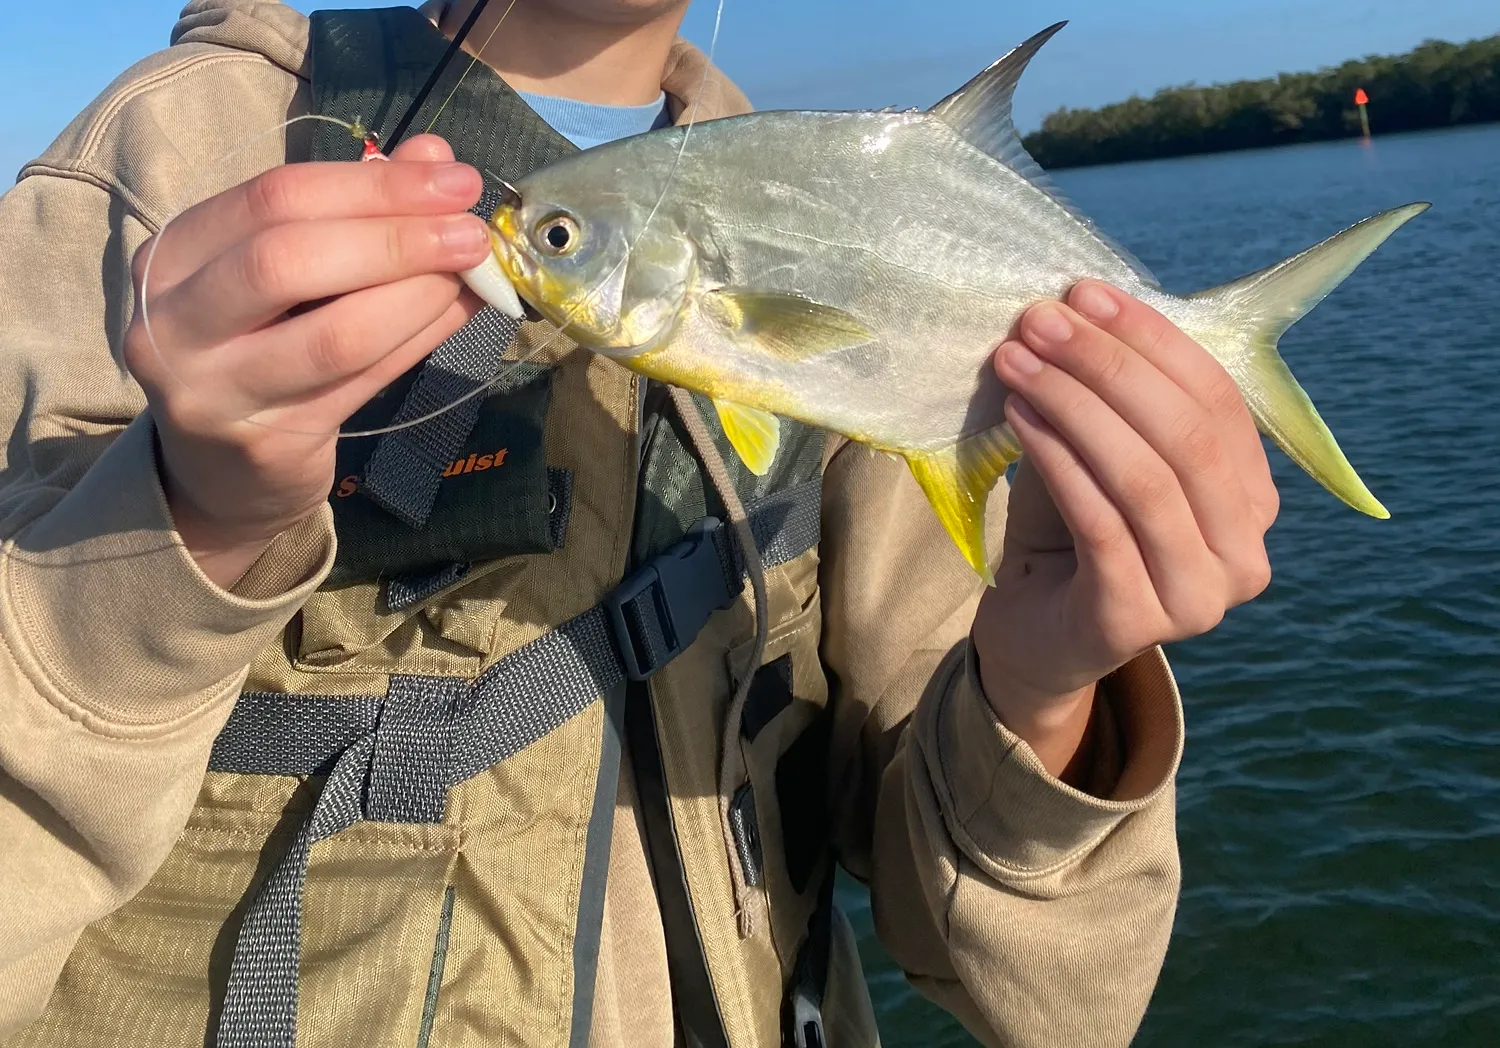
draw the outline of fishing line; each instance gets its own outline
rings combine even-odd
[[[718,0],[713,27],[703,72],[679,146],[662,188],[640,230],[609,274],[571,309],[561,325],[525,355],[509,361],[487,382],[429,413],[389,426],[353,431],[331,430],[309,431],[247,417],[237,421],[280,432],[305,436],[336,436],[338,440],[378,436],[422,425],[499,386],[519,367],[562,339],[586,307],[594,303],[612,278],[625,266],[654,220],[671,189],[697,120],[717,49],[726,0]],[[370,146],[375,136],[357,120],[353,123],[322,114],[303,114],[256,133],[208,165],[180,200],[195,201],[211,176],[272,136],[304,121],[318,121],[345,128],[356,139]],[[142,272],[140,302],[142,324],[147,340],[163,369],[184,388],[196,393],[192,385],[175,372],[162,352],[150,320],[148,287],[155,256],[168,229],[190,206],[183,203],[165,220],[151,241]],[[406,130],[425,95],[429,93],[488,0],[480,0],[423,88],[397,126],[391,141]],[[481,46],[481,51],[488,45],[518,0],[513,0]],[[475,54],[459,80],[460,84],[480,58]],[[457,84],[439,108],[439,114],[457,92]]]
[[[385,144],[387,151],[393,150],[401,141],[415,116],[458,51],[488,5],[489,0],[478,0],[422,86],[399,120]],[[494,34],[493,30],[480,50],[488,45]],[[471,64],[462,75],[467,76]],[[451,93],[442,105],[446,106]],[[500,21],[509,13],[509,7]],[[432,122],[426,130],[431,131]]]
[[[454,98],[469,74],[479,61],[479,55],[488,49],[499,29],[516,5],[517,0],[510,0],[509,4],[478,50],[474,54],[456,83],[435,112],[425,130],[430,133],[447,106]],[[432,75],[427,91],[434,84],[453,52],[467,34],[466,30],[476,21],[479,14],[487,5],[490,0],[479,0],[453,44]],[[399,136],[414,115],[425,95],[425,90],[413,102],[392,140],[392,149],[399,140]]]
[[[514,370],[554,344],[564,336],[585,307],[592,304],[626,264],[650,226],[670,190],[696,122],[717,47],[725,1],[718,0],[713,28],[703,74],[696,92],[688,121],[683,127],[683,137],[660,193],[639,232],[616,264],[602,280],[569,311],[562,324],[544,340],[524,356],[505,362],[498,374],[481,388],[455,400],[425,417],[393,428],[403,428],[437,416],[502,383]]]

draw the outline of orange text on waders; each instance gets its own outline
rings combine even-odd
[[[480,472],[503,465],[508,453],[508,449],[502,448],[492,454],[473,453],[466,458],[461,458],[449,463],[442,473],[444,479],[464,474]],[[356,493],[360,477],[356,474],[342,478],[335,493],[338,498],[345,498]]]

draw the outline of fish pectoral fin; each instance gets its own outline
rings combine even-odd
[[[988,585],[993,586],[995,579],[987,556],[985,537],[986,505],[990,493],[1007,468],[1021,457],[1021,450],[1007,426],[1002,425],[935,452],[904,452],[911,470],[948,534],[970,565]]]
[[[729,441],[745,465],[757,476],[763,476],[769,471],[779,447],[780,427],[778,418],[771,413],[730,401],[714,400],[720,422]]]
[[[752,343],[764,352],[785,360],[795,360],[825,352],[862,345],[874,340],[874,334],[866,325],[845,311],[794,294],[750,289],[720,288],[702,295],[703,312],[738,341]]]

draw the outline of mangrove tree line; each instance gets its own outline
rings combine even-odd
[[[1148,99],[1137,97],[1095,110],[1061,109],[1045,117],[1041,130],[1027,137],[1024,144],[1045,168],[1058,168],[1317,141],[1361,134],[1354,96],[1360,87],[1370,95],[1369,115],[1376,134],[1500,120],[1500,34],[1463,44],[1430,41],[1403,55],[1369,57],[1320,71],[1204,87],[1193,85],[1163,89]]]

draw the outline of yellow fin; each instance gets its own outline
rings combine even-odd
[[[947,532],[967,561],[988,585],[994,586],[994,578],[985,547],[985,509],[990,492],[1008,467],[1020,458],[1022,451],[1005,425],[967,438],[955,445],[933,452],[904,452],[909,466]]]
[[[721,288],[702,295],[703,313],[729,332],[737,340],[751,343],[764,352],[786,360],[794,360],[829,351],[862,345],[874,340],[874,333],[855,317],[843,311],[797,295],[748,289]]]
[[[1256,354],[1243,364],[1243,391],[1258,428],[1268,436],[1316,481],[1350,507],[1377,519],[1390,519],[1391,513],[1370,491],[1348,460],[1311,401],[1277,352],[1274,344],[1251,343]]]
[[[769,471],[779,447],[780,429],[778,417],[767,412],[730,401],[714,400],[720,422],[731,444],[745,465],[757,476],[763,476]]]
[[[1390,513],[1365,486],[1308,397],[1278,353],[1277,342],[1290,326],[1310,311],[1403,224],[1430,208],[1428,203],[1415,203],[1377,214],[1283,262],[1230,283],[1195,294],[1191,299],[1208,303],[1239,326],[1237,363],[1230,369],[1259,428],[1321,485],[1349,506],[1378,519],[1389,519]]]

